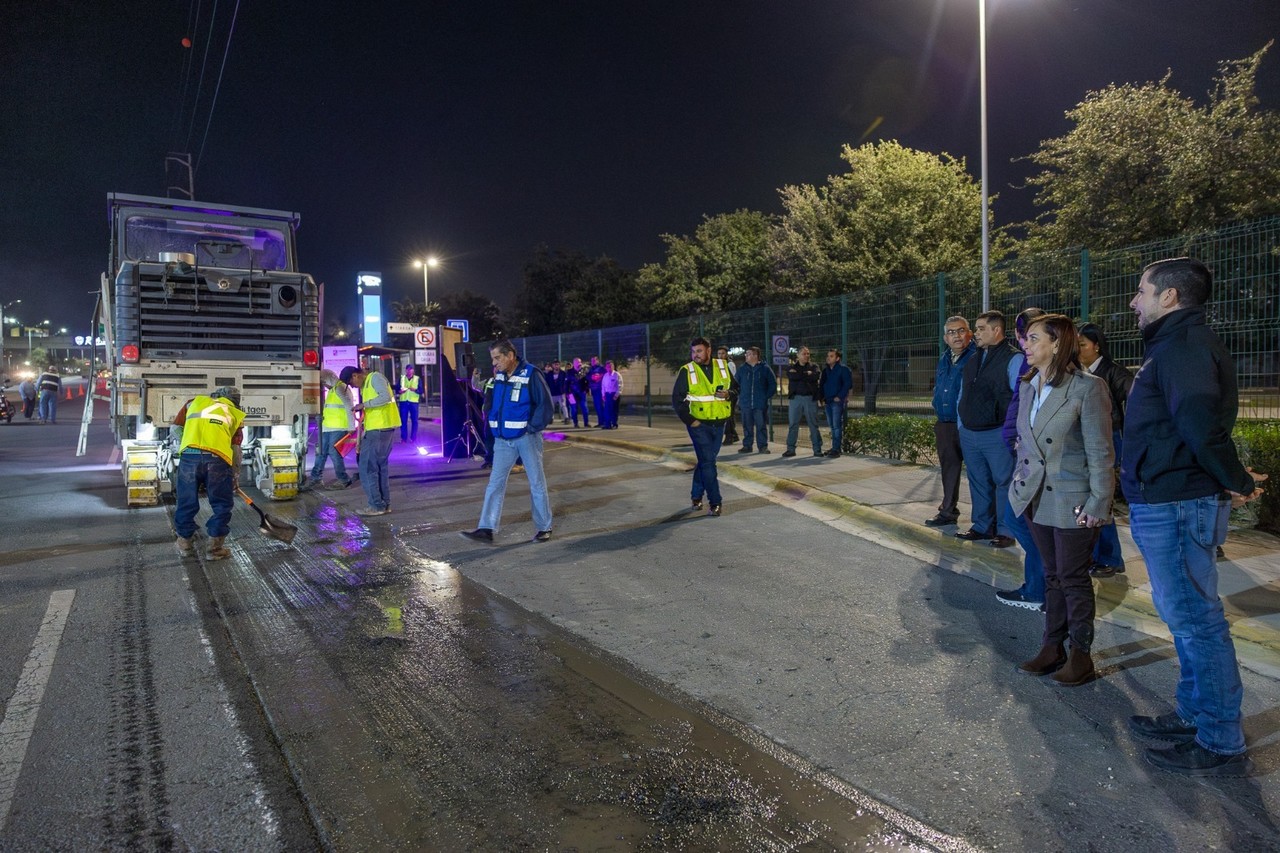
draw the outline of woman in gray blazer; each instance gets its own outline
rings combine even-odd
[[[1019,394],[1018,441],[1009,498],[1015,514],[1027,513],[1030,529],[1044,563],[1046,578],[1046,620],[1042,648],[1037,656],[1019,665],[1021,670],[1039,676],[1051,674],[1058,685],[1075,686],[1094,679],[1094,669],[1090,651],[1094,633],[1095,600],[1089,570],[1097,528],[1110,521],[1114,486],[1111,399],[1105,382],[1079,367],[1076,328],[1069,317],[1053,314],[1038,318],[1028,327],[1026,355],[1030,370],[1022,378]],[[1069,658],[1063,645],[1070,638]]]

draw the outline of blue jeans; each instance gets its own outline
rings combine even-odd
[[[842,438],[846,405],[838,403],[826,402],[825,411],[828,423],[831,430],[832,450],[842,452]]]
[[[389,474],[389,459],[393,443],[395,430],[391,429],[366,430],[360,442],[359,455],[359,467],[362,485],[366,493],[369,507],[375,509],[390,509]]]
[[[419,411],[419,403],[415,402],[400,401],[398,405],[401,418],[400,436],[402,441],[411,441],[416,442],[418,429]]]
[[[541,433],[527,433],[515,439],[494,437],[493,464],[485,494],[479,524],[480,529],[498,530],[508,481],[512,467],[518,462],[523,463],[530,486],[533,519],[538,531],[550,531],[554,524],[543,463],[543,438]]]
[[[1026,515],[1017,516],[1010,505],[1005,519],[1006,525],[1024,552],[1024,582],[1020,589],[1024,598],[1033,601],[1045,602],[1046,582],[1045,567],[1038,547],[1032,535]]]
[[[587,404],[584,393],[580,392],[572,392],[574,397],[574,401],[568,404],[570,413],[574,426],[577,427],[579,414],[582,416],[582,426],[586,427],[590,427]]]
[[[309,476],[315,480],[321,480],[327,458],[331,458],[333,462],[334,473],[338,481],[342,483],[349,483],[350,479],[346,471],[343,456],[334,445],[341,437],[345,435],[346,431],[321,430],[320,437],[314,464]]]
[[[959,431],[964,464],[966,468],[971,499],[972,529],[984,533],[998,533],[1002,535],[1014,535],[1006,520],[1011,513],[1008,492],[1014,468],[1014,458],[1002,439],[1001,428],[973,431],[961,425]]]
[[[40,420],[52,423],[56,422],[57,392],[50,390],[42,390],[39,395],[38,408],[38,415]]]
[[[759,450],[765,450],[768,439],[767,412],[766,408],[742,408],[741,412],[743,425],[742,436],[743,447],[747,449],[751,448],[754,440]]]
[[[1093,555],[1093,562],[1115,568],[1123,568],[1124,562],[1117,530],[1114,521],[1099,529],[1099,536],[1095,545]],[[1121,457],[1122,447],[1122,431],[1113,431],[1113,440],[1117,465]]]
[[[195,517],[199,509],[198,489],[201,484],[205,486],[212,514],[206,525],[206,531],[211,538],[227,536],[233,507],[234,483],[234,473],[230,465],[218,456],[210,452],[187,450],[180,455],[176,488],[176,507],[174,517],[175,532],[183,538],[190,538],[196,530]]]
[[[822,451],[822,441],[817,422],[817,406],[814,397],[806,395],[790,398],[788,410],[789,429],[786,443],[788,450],[794,451],[798,440],[800,418],[802,414],[808,425],[813,452],[819,455]]]
[[[700,422],[698,426],[687,427],[694,449],[697,462],[692,476],[691,499],[697,501],[706,496],[713,507],[722,503],[721,494],[719,489],[716,462],[723,440],[724,424]]]
[[[1240,754],[1245,748],[1241,717],[1242,688],[1234,646],[1217,588],[1216,547],[1225,542],[1230,502],[1215,496],[1158,504],[1130,504],[1130,529],[1147,566],[1156,610],[1173,635],[1180,666],[1180,677],[1176,691],[1176,711],[1183,720],[1193,721],[1198,730],[1196,741],[1207,750],[1223,754]]]

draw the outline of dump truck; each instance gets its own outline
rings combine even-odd
[[[238,386],[245,414],[242,478],[276,501],[295,498],[303,471],[310,424],[320,411],[319,377],[321,289],[309,275],[298,271],[295,240],[300,216],[291,212],[117,193],[107,195],[111,230],[109,271],[103,274],[96,316],[106,344],[111,428],[119,448],[129,506],[155,505],[173,486],[181,430],[172,421],[187,400],[221,386]]]

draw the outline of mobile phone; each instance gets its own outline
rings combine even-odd
[[[1079,526],[1085,526],[1085,521],[1081,518],[1084,507],[1083,505],[1078,505],[1073,508],[1074,516],[1076,520],[1076,524]]]

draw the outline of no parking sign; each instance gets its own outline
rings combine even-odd
[[[775,365],[787,365],[790,361],[790,345],[789,336],[785,335],[774,335],[772,338],[772,348],[773,358],[772,360]]]

